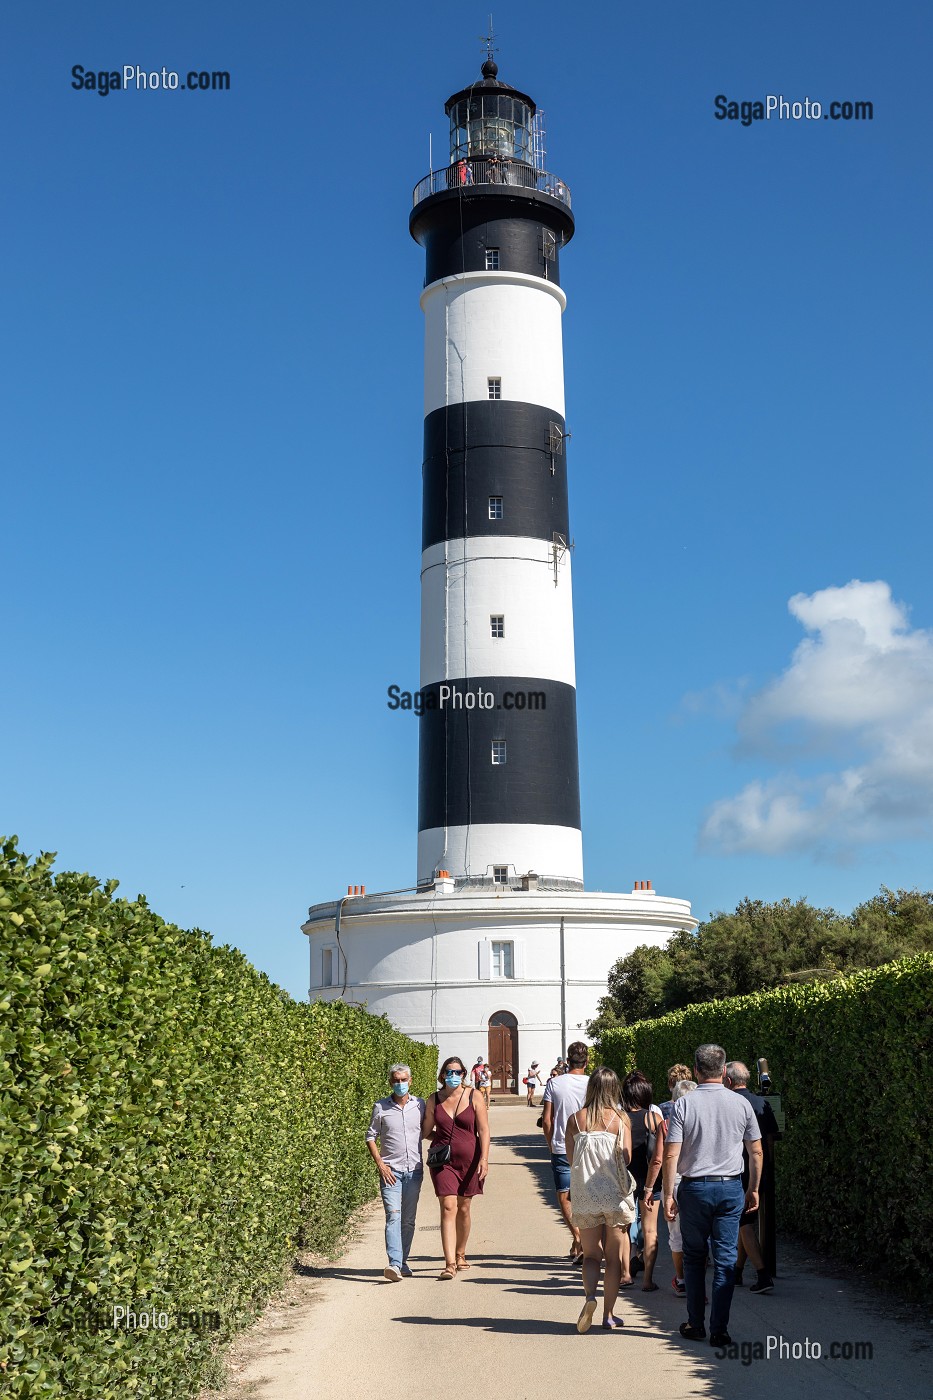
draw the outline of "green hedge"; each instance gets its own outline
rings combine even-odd
[[[49,855],[30,863],[13,841],[3,842],[0,863],[0,1390],[17,1400],[45,1397],[180,1397],[196,1393],[216,1344],[247,1319],[277,1285],[297,1242],[322,1249],[332,1245],[353,1209],[376,1193],[376,1176],[363,1138],[371,1103],[385,1091],[387,1066],[396,1059],[412,1063],[416,1091],[427,1093],[435,1086],[436,1049],[404,1038],[385,1020],[344,1004],[298,1004],[230,947],[213,947],[208,935],[163,923],[141,899],[126,901],[88,875],[51,875]],[[166,1330],[114,1330],[113,1307],[168,1313]],[[195,1329],[191,1313],[220,1328]]]
[[[778,1224],[801,1233],[829,1253],[866,1264],[924,1294],[933,1292],[929,1242],[933,1235],[933,1183],[928,1169],[933,1138],[933,955],[923,954],[838,979],[688,1007],[661,1018],[606,1032],[597,1049],[603,1061],[625,1075],[637,1064],[655,1085],[655,1098],[665,1096],[667,1067],[680,1061],[691,1064],[697,1044],[720,1043],[730,1057],[750,1064],[765,1055],[787,1119],[786,1133],[775,1152]]]

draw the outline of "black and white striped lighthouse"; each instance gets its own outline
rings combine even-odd
[[[583,887],[561,322],[566,300],[559,281],[559,254],[575,231],[567,186],[546,170],[541,116],[531,98],[500,81],[491,53],[478,80],[449,99],[450,160],[416,185],[409,228],[427,256],[424,287],[425,353],[418,887],[375,893],[352,883],[345,896],[312,906],[302,927],[309,940],[310,997],[361,1002],[411,1036],[437,1045],[442,1059],[450,1054],[488,1059],[496,1092],[518,1093],[522,1064],[551,1063],[596,1013],[613,963],[639,945],[661,945],[676,931],[696,927],[688,901],[664,896],[640,879],[624,894]]]
[[[574,232],[567,185],[544,169],[543,128],[533,100],[500,80],[491,56],[483,65],[481,78],[449,99],[450,163],[416,185],[409,229],[427,256],[421,304],[425,319],[421,686],[425,711],[420,722],[418,882],[424,886],[446,870],[456,881],[501,882],[532,871],[569,889],[583,887],[561,320],[566,301],[559,279],[559,254]]]

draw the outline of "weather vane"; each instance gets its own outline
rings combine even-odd
[[[489,18],[489,34],[480,36],[480,41],[486,45],[487,57],[488,61],[494,61],[494,54],[499,51],[494,42],[495,38],[493,23],[493,17],[490,13]]]

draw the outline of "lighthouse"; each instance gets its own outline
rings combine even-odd
[[[448,98],[449,159],[415,184],[409,231],[423,251],[424,374],[417,873],[411,888],[380,894],[351,883],[345,896],[312,906],[303,927],[310,949],[310,997],[363,1003],[411,1036],[438,1043],[441,1053],[489,1059],[497,1093],[518,1093],[523,1064],[550,1065],[594,1016],[612,964],[639,944],[664,942],[677,929],[696,927],[688,901],[657,894],[649,880],[635,880],[630,893],[608,894],[585,889],[581,828],[568,489],[569,439],[565,417],[560,259],[576,228],[569,186],[545,166],[542,119],[531,96],[501,80],[490,52],[477,79]]]
[[[575,228],[565,183],[540,168],[534,100],[501,81],[492,58],[483,63],[481,79],[449,98],[450,162],[416,187],[409,230],[425,251],[426,277],[420,300],[425,322],[421,665],[423,716],[420,726],[418,880],[423,885],[445,868],[456,880],[506,880],[530,871],[583,888],[561,317],[567,302],[560,285],[559,259]]]

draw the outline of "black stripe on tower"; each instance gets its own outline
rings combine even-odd
[[[569,530],[565,429],[563,416],[541,406],[505,400],[491,401],[483,400],[449,405],[427,414],[424,429],[422,550],[447,539],[492,535],[534,538],[551,541],[555,531],[567,539]],[[502,499],[501,518],[490,518],[490,501],[494,497]]]
[[[431,196],[413,209],[409,224],[414,238],[426,248],[426,284],[466,272],[489,271],[487,251],[498,250],[498,270],[545,278],[559,285],[559,247],[573,235],[573,218],[565,205],[541,193],[506,187],[499,193],[487,187],[474,187],[475,192],[448,191]]]
[[[421,693],[425,708],[419,724],[419,830],[471,824],[545,824],[580,829],[580,815],[575,688],[565,683],[521,677],[475,677],[424,686]],[[492,741],[506,741],[505,763],[492,764]],[[492,697],[491,707],[479,708],[475,696]],[[508,708],[510,695],[514,706],[519,695],[525,696],[524,708]],[[466,709],[464,697],[474,695],[474,709]],[[451,692],[441,705],[442,684]],[[456,707],[456,693],[463,697],[463,707]]]

